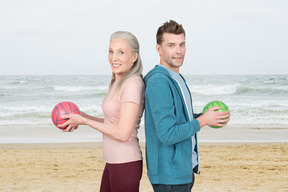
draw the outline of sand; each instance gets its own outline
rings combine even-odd
[[[77,192],[81,191],[86,192],[99,191],[100,184],[104,163],[102,159],[102,150],[101,143],[68,143],[64,144],[0,144],[0,192],[7,192],[16,191],[27,192]],[[196,176],[196,182],[192,191],[222,192],[257,191],[261,192],[265,191],[274,192],[288,192],[288,143],[200,143],[201,174]],[[152,188],[147,177],[146,164],[144,159],[143,178],[142,176],[140,191],[145,192],[151,192]],[[142,142],[142,151],[145,155],[144,146]]]

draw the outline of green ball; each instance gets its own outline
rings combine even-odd
[[[202,113],[204,114],[208,109],[212,107],[219,106],[222,108],[214,111],[230,111],[227,105],[224,103],[220,101],[212,101],[208,103],[208,105],[207,103],[203,109]],[[221,128],[223,127],[215,126],[211,126],[209,127],[216,128]],[[224,123],[226,124],[229,122]]]

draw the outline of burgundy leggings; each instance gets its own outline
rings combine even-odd
[[[142,175],[142,160],[138,160],[140,161],[131,162],[120,164],[110,164],[106,163],[106,164],[102,177],[100,192],[139,192],[139,188],[140,182]]]

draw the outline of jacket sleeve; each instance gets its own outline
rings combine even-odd
[[[170,85],[168,80],[164,77],[159,77],[152,80],[147,84],[145,98],[146,96],[146,102],[149,102],[150,111],[153,118],[153,122],[155,126],[157,134],[161,142],[166,145],[172,145],[187,139],[193,135],[200,130],[200,126],[198,120],[194,119],[193,121],[187,121],[182,123],[178,123],[174,112],[175,110],[174,102]]]
[[[195,119],[201,116],[203,114],[201,113],[195,113],[193,114],[194,118]]]

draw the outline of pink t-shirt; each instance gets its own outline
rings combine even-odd
[[[138,76],[133,76],[128,79],[123,83],[119,93],[115,93],[115,88],[118,83],[116,80],[114,83],[109,94],[107,95],[102,104],[102,108],[104,113],[104,123],[113,124],[117,123],[120,118],[120,112],[121,104],[125,102],[132,102],[140,105],[138,115],[135,124],[135,126],[130,137],[126,142],[122,142],[114,139],[104,134],[103,135],[103,158],[106,163],[123,163],[135,161],[142,160],[142,155],[139,144],[139,141],[137,137],[138,130],[144,108],[144,83],[142,77]]]

